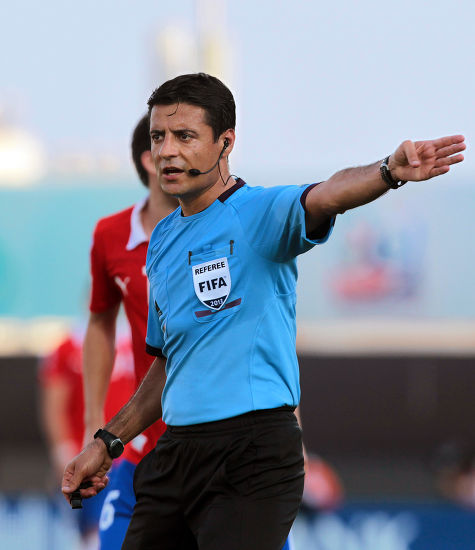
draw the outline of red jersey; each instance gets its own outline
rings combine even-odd
[[[66,385],[68,394],[66,415],[69,428],[68,438],[74,442],[78,454],[82,448],[84,435],[84,404],[82,366],[82,339],[72,334],[62,342],[57,349],[43,360],[40,365],[39,380],[43,387],[60,382]],[[111,381],[107,395],[105,405],[104,414],[107,421],[115,415],[128,400],[134,390],[135,385],[132,350],[129,338],[122,338],[118,341],[114,366],[111,377]]]
[[[91,256],[92,289],[90,307],[91,312],[100,313],[109,309],[122,302],[131,328],[134,361],[137,387],[146,374],[153,360],[145,351],[145,340],[147,327],[148,305],[148,283],[145,271],[145,266],[148,241],[140,220],[140,214],[146,199],[132,207],[99,220],[94,231]],[[126,446],[124,458],[136,464],[153,448],[166,427],[160,419]]]

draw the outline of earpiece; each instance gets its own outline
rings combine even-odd
[[[229,146],[230,142],[228,138],[225,138],[223,147],[215,164],[208,170],[203,172],[195,168],[192,168],[188,170],[188,174],[193,177],[210,173],[217,165],[218,167],[219,162],[221,159],[226,148]]]

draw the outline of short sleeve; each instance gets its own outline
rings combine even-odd
[[[149,355],[156,356],[163,356],[162,350],[164,343],[162,331],[159,318],[159,308],[154,299],[152,289],[150,293],[147,327],[146,344],[146,351]]]
[[[118,304],[121,300],[121,295],[117,286],[109,274],[107,268],[107,261],[106,248],[104,245],[100,228],[98,223],[94,232],[90,255],[90,260],[91,276],[92,282],[91,287],[90,312],[100,313],[107,310]]]
[[[239,215],[250,245],[254,248],[257,253],[273,261],[286,261],[309,250],[317,244],[321,244],[327,240],[333,228],[334,219],[329,220],[328,226],[323,227],[311,235],[307,235],[305,221],[305,198],[310,186],[279,186],[270,188],[261,188],[253,199],[252,206],[239,210]]]

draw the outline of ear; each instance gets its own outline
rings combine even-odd
[[[147,172],[149,174],[155,176],[156,174],[156,170],[152,157],[151,151],[147,150],[142,153],[140,158],[142,165]]]
[[[227,140],[228,145],[225,149],[224,155],[224,158],[228,157],[232,150],[234,145],[236,136],[235,135],[235,131],[232,129],[228,129],[222,134],[223,146],[224,144],[224,140]]]

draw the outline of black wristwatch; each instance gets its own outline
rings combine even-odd
[[[117,437],[111,433],[103,429],[99,429],[94,435],[94,439],[98,438],[102,439],[106,446],[109,456],[114,459],[119,457],[123,453],[124,449],[124,445],[120,438]]]
[[[406,183],[408,181],[400,180],[395,180],[392,176],[388,165],[389,159],[388,155],[383,161],[380,166],[380,173],[383,180],[391,189],[397,189]]]

